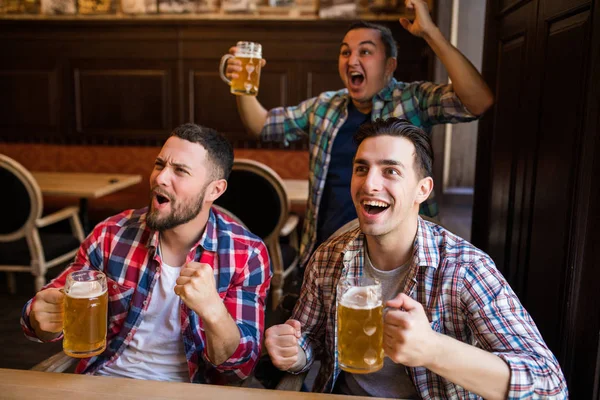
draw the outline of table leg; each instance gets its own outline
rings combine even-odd
[[[84,232],[84,235],[88,235],[91,231],[90,223],[89,219],[88,210],[88,199],[86,198],[80,198],[79,204],[80,212],[80,218]]]

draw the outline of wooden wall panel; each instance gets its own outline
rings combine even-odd
[[[169,106],[175,101],[172,97],[172,85],[173,77],[169,70],[148,68],[142,69],[125,68],[115,69],[86,68],[74,68],[75,118],[76,133],[85,135],[126,136],[154,134],[162,134],[172,129],[173,121],[172,110]]]
[[[514,193],[514,177],[517,172],[515,163],[516,159],[513,155],[513,149],[518,148],[519,137],[524,133],[514,122],[513,116],[521,114],[522,100],[525,93],[525,70],[527,37],[523,32],[503,39],[498,45],[498,52],[496,96],[505,101],[497,103],[496,112],[496,131],[504,133],[494,135],[494,147],[496,151],[491,156],[491,179],[493,183],[491,190],[491,216],[488,238],[488,250],[498,267],[513,284],[517,283],[517,274],[516,265],[511,268],[510,259],[511,252],[510,239],[511,219],[514,212],[514,204],[511,197]],[[514,288],[519,294],[522,288],[515,284]]]
[[[329,64],[325,65],[321,63],[305,63],[303,66],[302,77],[304,78],[303,85],[304,98],[307,99],[316,96],[325,91],[339,90],[343,85],[337,67],[337,61],[333,61]]]
[[[297,82],[298,75],[296,63],[282,62],[275,61],[270,63],[261,70],[260,84],[259,89],[258,98],[261,103],[267,110],[275,107],[294,105],[302,99],[298,99]]]
[[[126,20],[92,19],[70,20],[27,20],[13,21],[0,19],[0,53],[10,56],[10,64],[0,67],[0,82],[14,100],[0,111],[8,122],[0,125],[0,136],[3,140],[124,145],[158,145],[166,133],[175,126],[190,120],[218,129],[234,142],[234,146],[243,148],[282,147],[275,144],[264,144],[247,135],[236,112],[235,99],[218,77],[219,60],[237,40],[253,40],[261,43],[267,64],[262,73],[259,100],[268,108],[284,105],[294,105],[305,99],[310,79],[312,96],[324,90],[336,90],[343,86],[337,74],[337,59],[340,43],[350,21],[259,21],[130,19]],[[398,73],[403,79],[428,78],[431,53],[425,42],[406,33],[396,21],[387,21],[402,49]],[[47,78],[34,74],[26,77],[9,71],[51,71],[52,75]],[[35,100],[27,102],[16,88],[26,88]],[[306,142],[296,142],[291,149],[306,149]],[[326,75],[315,76],[316,71],[327,71]]]
[[[600,100],[600,30],[594,29],[600,22],[600,0],[536,0],[499,3],[489,0],[484,61],[484,76],[496,89],[496,105],[481,121],[473,223],[474,240],[479,247],[490,253],[533,318],[547,344],[557,357],[564,371],[571,398],[599,398],[600,344],[600,306],[597,300],[597,283],[600,278],[598,263],[598,173],[600,141],[598,135]]]
[[[220,79],[218,71],[215,67],[215,63],[186,63],[187,71],[186,76],[188,89],[184,100],[188,105],[188,112],[184,118],[188,121],[207,126],[228,135],[229,140],[242,141],[248,138],[238,113],[235,98],[229,91],[225,83]]]
[[[585,99],[587,44],[586,39],[590,25],[590,11],[586,10],[574,15],[565,14],[564,17],[549,21],[546,27],[544,69],[541,78],[541,101],[538,136],[537,162],[532,221],[531,244],[529,257],[531,261],[528,272],[528,285],[532,286],[525,300],[537,317],[536,322],[546,333],[545,339],[557,349],[563,335],[561,327],[555,325],[558,316],[561,320],[565,311],[566,285],[571,276],[573,266],[569,261],[570,243],[574,239],[569,229],[574,216],[575,184],[577,180],[580,148],[583,133],[580,115]],[[569,76],[569,84],[563,86],[557,99],[550,85],[565,76]],[[534,287],[542,286],[547,294],[542,296]]]
[[[59,101],[60,97],[58,91],[60,86],[57,69],[14,69],[0,69],[0,117],[0,129],[9,132],[17,129],[29,132],[41,129],[50,132],[56,132],[60,118],[60,108]]]

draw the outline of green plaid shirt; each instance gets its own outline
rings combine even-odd
[[[313,250],[316,238],[317,215],[325,184],[334,140],[337,133],[346,120],[348,114],[347,107],[350,100],[347,89],[325,92],[316,97],[307,100],[296,106],[275,108],[269,111],[261,136],[263,140],[280,142],[287,146],[290,142],[309,137],[309,164],[311,173],[309,177],[309,194],[300,249],[302,256],[300,265],[305,265]],[[389,84],[373,98],[372,119],[395,117],[404,118],[428,132],[432,126],[437,124],[467,122],[476,119],[463,105],[453,90],[451,85],[437,85],[430,82],[399,82],[392,78]],[[433,218],[438,214],[437,204],[432,193],[429,199],[421,205],[420,213]]]

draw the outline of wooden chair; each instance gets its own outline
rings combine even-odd
[[[273,277],[271,283],[271,307],[274,311],[282,300],[284,283],[297,266],[299,260],[298,247],[298,239],[296,231],[299,220],[298,216],[290,213],[290,202],[283,182],[277,173],[267,166],[259,162],[246,159],[236,159],[230,176],[228,180],[228,187],[226,191],[215,203],[234,213],[242,220],[251,232],[262,238],[268,249],[273,270]],[[287,237],[288,243],[280,240]]]
[[[67,207],[42,218],[43,206],[43,200],[39,186],[29,171],[16,161],[0,153],[0,185],[3,189],[3,199],[2,216],[0,220],[0,271],[8,272],[8,286],[11,293],[16,293],[15,272],[30,272],[35,278],[35,290],[38,291],[45,283],[45,274],[49,268],[60,265],[74,257],[84,237],[78,214],[78,207]],[[72,233],[52,233],[40,230],[63,220],[69,220]]]

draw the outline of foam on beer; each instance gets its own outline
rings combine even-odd
[[[372,309],[381,305],[382,303],[378,295],[376,286],[368,287],[353,287],[348,289],[343,295],[340,303],[343,307],[355,309]]]
[[[97,281],[86,281],[84,282],[74,281],[67,294],[70,298],[86,298],[97,297],[101,295],[106,291],[102,287],[101,283]]]
[[[243,51],[245,52],[236,52],[235,57],[238,58],[261,58],[261,56],[259,53],[255,52],[247,51]]]

